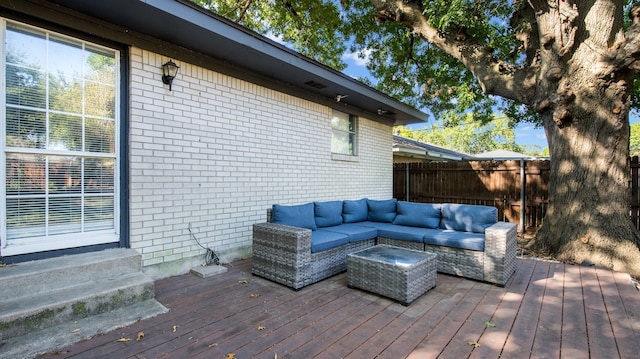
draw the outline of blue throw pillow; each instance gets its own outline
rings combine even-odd
[[[343,219],[342,217],[343,205],[342,201],[329,201],[325,202],[314,202],[314,206],[315,220],[317,227],[325,227],[336,226],[342,224]]]
[[[396,216],[396,207],[397,199],[391,199],[389,200],[367,200],[368,210],[368,221],[379,222],[392,223]]]
[[[497,208],[488,206],[456,204],[442,204],[442,228],[468,232],[485,233],[485,229],[496,223],[497,223]]]
[[[344,223],[351,223],[367,221],[368,217],[368,213],[367,198],[357,200],[343,200],[343,210],[342,214]]]
[[[314,217],[314,204],[311,203],[301,205],[287,206],[276,204],[272,205],[272,222],[274,223],[316,230],[317,228]]]
[[[434,229],[439,228],[441,213],[441,205],[439,204],[415,203],[402,201],[397,201],[397,215],[392,224],[416,227],[430,228]]]

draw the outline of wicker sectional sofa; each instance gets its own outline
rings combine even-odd
[[[398,201],[394,199],[384,200],[364,199],[356,200],[315,202],[292,206],[275,205],[267,211],[267,222],[253,225],[253,274],[282,284],[296,290],[346,270],[347,254],[379,244],[385,244],[437,253],[437,271],[504,286],[514,272],[517,246],[515,224],[497,221],[497,209],[493,207],[461,204],[433,204]]]

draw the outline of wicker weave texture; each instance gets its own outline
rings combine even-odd
[[[515,272],[517,251],[517,232],[515,224],[504,222],[500,222],[488,228],[485,233],[485,281],[504,286],[514,272]]]
[[[438,272],[484,281],[484,252],[468,250],[450,247],[429,245],[425,245],[425,251],[433,253],[438,256]]]
[[[384,260],[372,259],[362,255],[366,250],[348,255],[348,267],[347,274],[349,286],[378,294],[398,301],[404,305],[408,305],[420,296],[436,285],[437,258],[434,254],[403,248],[382,245],[377,247],[392,248],[396,251],[414,252],[425,258],[414,264],[407,266],[401,266],[389,261]]]
[[[484,251],[475,251],[457,248],[425,244],[425,251],[437,254],[438,258],[438,272],[450,274],[478,280],[496,284],[503,287],[515,271],[517,248],[516,225],[508,222],[499,222],[485,230],[485,246]]]
[[[376,245],[376,240],[377,239],[373,238],[372,239],[349,243],[346,247],[346,251],[347,255],[352,253],[366,249],[372,247]]]
[[[424,244],[420,242],[407,241],[383,237],[377,237],[377,245],[387,245],[415,250],[424,251]]]
[[[275,224],[266,222],[253,225],[253,274],[260,276],[292,288],[298,289],[344,271],[347,267],[347,255],[356,251],[377,245],[389,245],[434,253],[438,256],[437,269],[440,272],[492,283],[504,286],[515,271],[517,247],[516,224],[499,222],[485,230],[485,251],[474,251],[449,247],[427,245],[420,243],[381,237],[349,244],[343,247],[317,253],[311,253],[311,230]]]
[[[311,254],[311,230],[266,222],[253,225],[253,262],[252,273],[259,276],[295,289],[301,288],[342,272],[347,269],[347,254],[370,247],[375,245],[375,239],[367,240],[351,243],[345,246]]]
[[[300,228],[270,223],[261,223],[253,225],[253,266],[252,270],[254,274],[296,289],[312,283],[311,274],[311,230]]]

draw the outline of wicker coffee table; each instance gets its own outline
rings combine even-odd
[[[432,253],[385,245],[379,245],[348,255],[347,262],[348,287],[356,288],[371,292],[394,299],[404,305],[408,305],[417,298],[436,285],[436,255]]]

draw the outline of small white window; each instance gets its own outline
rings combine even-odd
[[[333,109],[331,122],[332,130],[332,153],[355,156],[357,154],[356,147],[356,120],[354,116],[334,110]]]

